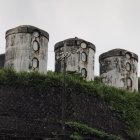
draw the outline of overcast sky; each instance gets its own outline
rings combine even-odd
[[[49,45],[49,49],[48,70],[54,70],[54,44],[64,39],[71,38],[76,36],[84,39],[96,45],[96,50],[95,75],[99,75],[99,69],[98,58],[100,54],[115,48],[120,48],[128,50],[133,52],[140,56],[140,0],[0,0],[0,53],[5,53],[5,33],[7,29],[13,28],[20,25],[32,25],[42,29],[48,32],[50,36]],[[139,73],[140,76],[140,70]]]

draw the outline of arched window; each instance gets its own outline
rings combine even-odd
[[[131,65],[128,61],[126,64],[126,69],[129,73],[131,70]]]
[[[132,88],[132,79],[131,78],[127,78],[127,89],[131,90]]]
[[[40,47],[38,42],[36,41],[34,41],[33,44],[33,50],[35,51],[39,51],[39,49]]]
[[[87,70],[84,68],[82,68],[81,71],[82,77],[86,78],[87,76]]]
[[[39,67],[39,60],[37,58],[33,58],[32,62],[32,66],[34,69]]]
[[[88,61],[87,60],[87,54],[84,52],[82,52],[81,55],[81,60],[84,62]]]

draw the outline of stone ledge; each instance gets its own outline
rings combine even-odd
[[[6,32],[5,38],[6,37],[12,34],[21,33],[33,33],[34,31],[38,31],[41,35],[45,37],[49,40],[49,34],[45,31],[33,26],[29,25],[21,25],[23,26],[19,26],[15,28],[10,29],[7,31]]]
[[[129,53],[130,54],[132,58],[136,59],[138,62],[138,57],[135,53],[122,49],[117,48],[119,49],[114,49],[104,53],[99,56],[99,62],[106,58],[110,57],[119,56],[125,56],[126,53]]]
[[[92,50],[96,51],[96,49],[95,45],[82,39],[76,37],[74,38],[70,38],[63,41],[61,41],[55,44],[54,49],[54,51],[62,47],[64,47],[64,42],[65,42],[70,45],[65,45],[68,46],[74,46],[76,45],[74,44],[79,45],[83,42],[85,42],[89,48],[94,49]],[[80,42],[77,44],[76,41]]]

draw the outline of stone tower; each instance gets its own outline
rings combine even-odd
[[[59,42],[56,44],[55,45],[54,52],[55,50],[55,71],[58,72],[63,72],[64,68],[64,61],[63,57],[66,56],[66,71],[71,71],[81,73],[84,78],[85,79],[91,81],[89,80],[94,80],[94,68],[95,50],[95,46],[91,43],[79,38],[75,37],[75,38],[66,39],[66,40]]]
[[[128,89],[130,91],[138,91],[138,77],[137,73],[138,69],[137,64],[138,66],[138,56],[135,54],[126,50],[120,49],[114,49],[112,50],[107,52],[100,55],[99,59],[100,65],[100,75],[103,83],[107,85],[116,87],[124,89]]]
[[[21,26],[8,30],[6,33],[6,46],[5,63],[5,67],[10,67],[14,68],[17,72],[23,71],[27,71],[28,72],[36,70],[42,73],[46,73],[47,71],[47,67],[48,51],[48,47],[49,35],[47,32],[35,27],[27,25],[23,25],[25,26]]]

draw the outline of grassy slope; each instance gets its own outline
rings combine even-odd
[[[97,82],[87,82],[76,76],[73,76],[69,75],[71,76],[67,76],[67,84],[69,84],[72,88],[76,88],[77,87],[86,94],[92,94],[90,93],[96,94],[101,97],[112,110],[116,110],[120,115],[120,117],[124,120],[127,125],[127,132],[133,139],[138,140],[140,139],[140,95],[137,93],[133,93],[111,87],[108,87],[101,84]],[[18,74],[11,70],[6,69],[4,70],[0,70],[0,85],[7,85],[16,86],[20,85],[33,86],[43,87],[48,88],[52,86],[62,86],[63,82],[63,75],[50,72],[49,71],[47,75],[40,74],[36,72],[32,73],[28,73],[24,72]]]
[[[92,128],[84,124],[83,124],[76,122],[66,122],[66,126],[67,125],[74,130],[74,133],[71,137],[75,139],[76,140],[81,140],[82,138],[81,134],[82,135],[91,135],[91,136],[93,135],[99,138],[106,140],[124,140],[124,139],[118,136],[116,136],[111,134],[105,133],[107,132],[100,131],[94,128]]]

